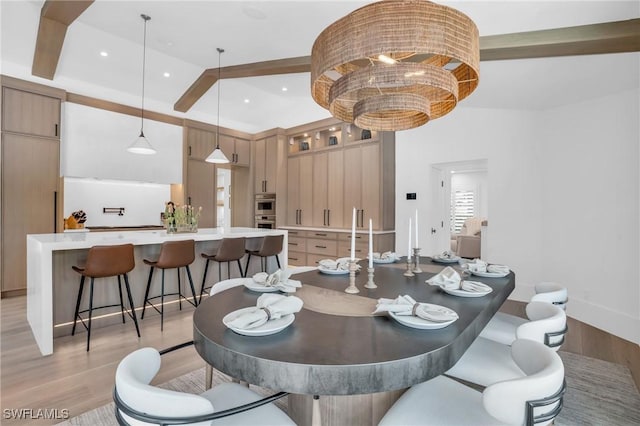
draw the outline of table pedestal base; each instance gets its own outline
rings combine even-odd
[[[378,424],[386,412],[400,396],[404,393],[406,389],[401,390],[359,395],[329,396],[320,396],[320,410],[322,421],[322,426],[369,426]],[[288,414],[298,426],[313,426],[313,395],[289,394],[288,399]]]

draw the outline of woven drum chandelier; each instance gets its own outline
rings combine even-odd
[[[468,16],[452,8],[423,0],[384,0],[358,9],[327,27],[317,38],[313,45],[311,59],[311,90],[313,99],[335,117],[364,129],[383,131],[404,130],[420,126],[453,110],[459,101],[467,97],[477,87],[479,78],[479,38],[477,26]]]

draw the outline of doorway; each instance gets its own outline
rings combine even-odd
[[[488,159],[470,161],[443,163],[432,165],[432,181],[434,186],[432,193],[432,216],[436,219],[431,230],[433,252],[441,252],[452,248],[452,235],[459,232],[465,220],[472,217],[488,218],[489,209],[488,202]],[[482,245],[485,245],[485,238],[482,238]]]
[[[231,218],[230,202],[231,180],[231,170],[226,168],[217,167],[216,182],[216,227],[224,227],[231,226],[230,220]]]

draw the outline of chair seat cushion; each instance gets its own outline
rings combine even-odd
[[[480,385],[485,387],[501,381],[524,377],[525,373],[516,365],[511,355],[511,347],[491,340],[485,339],[480,337],[476,339],[465,353],[453,367],[446,372],[447,375]]]
[[[497,426],[502,424],[486,412],[483,406],[481,393],[445,376],[440,376],[425,382],[414,386],[407,391],[402,396],[387,412],[378,426],[449,425],[457,426],[468,425],[480,426],[485,425]]]
[[[272,403],[260,407],[212,421],[212,425],[270,425],[290,425],[295,426],[295,423],[282,411]],[[232,408],[262,399],[264,397],[243,386],[233,383],[222,383],[200,395],[212,402],[215,411],[220,411]]]
[[[512,315],[500,312],[497,312],[482,331],[479,336],[483,338],[492,340],[505,345],[510,345],[516,340],[516,329],[521,325],[529,321],[528,320]]]

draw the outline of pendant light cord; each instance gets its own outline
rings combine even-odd
[[[141,114],[141,129],[140,136],[144,137],[143,129],[144,121],[144,105],[145,83],[146,56],[146,38],[147,30],[146,32],[147,21],[151,19],[148,15],[142,14],[140,15],[144,21],[143,49],[143,53],[142,76],[142,91]]]
[[[219,149],[220,121],[220,102],[221,92],[220,94],[221,88],[221,55],[225,50],[221,48],[217,48],[219,55],[218,78],[218,89],[217,112],[217,130],[216,149]]]

